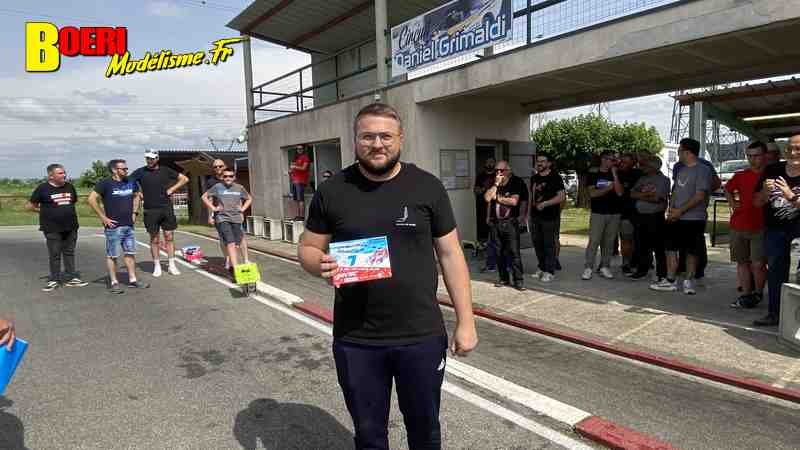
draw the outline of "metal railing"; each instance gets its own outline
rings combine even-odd
[[[374,40],[370,40],[326,58],[307,65],[256,86],[252,90],[254,110],[259,121],[272,119],[300,112],[370,92],[377,87]],[[513,0],[512,6],[514,21],[512,39],[493,46],[493,53],[498,54],[564,37],[610,23],[696,0]],[[415,70],[408,74],[408,79],[417,78],[480,60],[483,56],[476,51]],[[391,58],[387,58],[386,65],[391,64]],[[403,79],[391,81],[396,83]]]

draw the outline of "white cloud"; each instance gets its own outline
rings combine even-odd
[[[162,17],[176,17],[181,15],[183,11],[181,7],[171,2],[167,1],[152,1],[147,4],[146,9],[147,13],[151,15]]]

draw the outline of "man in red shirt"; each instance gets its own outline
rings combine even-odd
[[[296,147],[296,155],[290,166],[291,196],[296,208],[295,220],[304,220],[305,212],[304,194],[305,188],[309,181],[310,173],[310,159],[303,146]]]
[[[732,211],[730,220],[731,234],[730,250],[732,262],[736,262],[739,285],[742,289],[742,295],[729,305],[734,308],[752,308],[761,301],[766,278],[764,242],[764,214],[763,207],[755,207],[753,199],[753,195],[759,185],[763,172],[765,155],[767,151],[765,144],[760,141],[756,141],[747,146],[746,153],[750,168],[738,172],[725,184],[725,193]]]

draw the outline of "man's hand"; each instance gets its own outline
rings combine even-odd
[[[222,212],[223,210],[223,206],[221,205],[216,205],[214,208],[214,212]]]
[[[794,193],[791,188],[788,184],[783,177],[779,177],[775,182],[775,186],[779,188],[783,194],[786,199],[789,200],[794,197]]]
[[[678,220],[682,214],[682,212],[677,208],[669,208],[668,214],[667,217],[667,222],[674,222]]]
[[[775,188],[775,179],[769,179],[765,180],[765,185],[767,189],[771,191],[772,190]]]
[[[465,356],[478,345],[478,338],[474,322],[469,324],[458,324],[453,335],[450,345],[450,352],[452,356]]]
[[[4,319],[0,319],[0,346],[6,345],[7,350],[11,351],[16,337],[15,332],[15,327],[13,322]]]
[[[208,224],[211,226],[215,225],[215,221],[214,221],[213,217],[209,217],[208,220]]]
[[[540,202],[536,204],[536,208],[538,211],[542,211],[546,206],[545,204],[544,206],[544,202]]]
[[[117,225],[117,221],[115,221],[111,219],[104,215],[101,219],[102,223],[108,228],[115,228]]]
[[[326,280],[329,284],[333,285],[333,278],[339,271],[339,267],[334,256],[328,254],[324,254],[321,258],[320,263],[320,274],[322,278]]]

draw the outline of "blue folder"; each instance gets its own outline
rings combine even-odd
[[[27,341],[17,338],[14,343],[11,352],[7,348],[5,344],[0,347],[0,395],[3,395],[7,386],[11,380],[28,347],[28,343]]]

